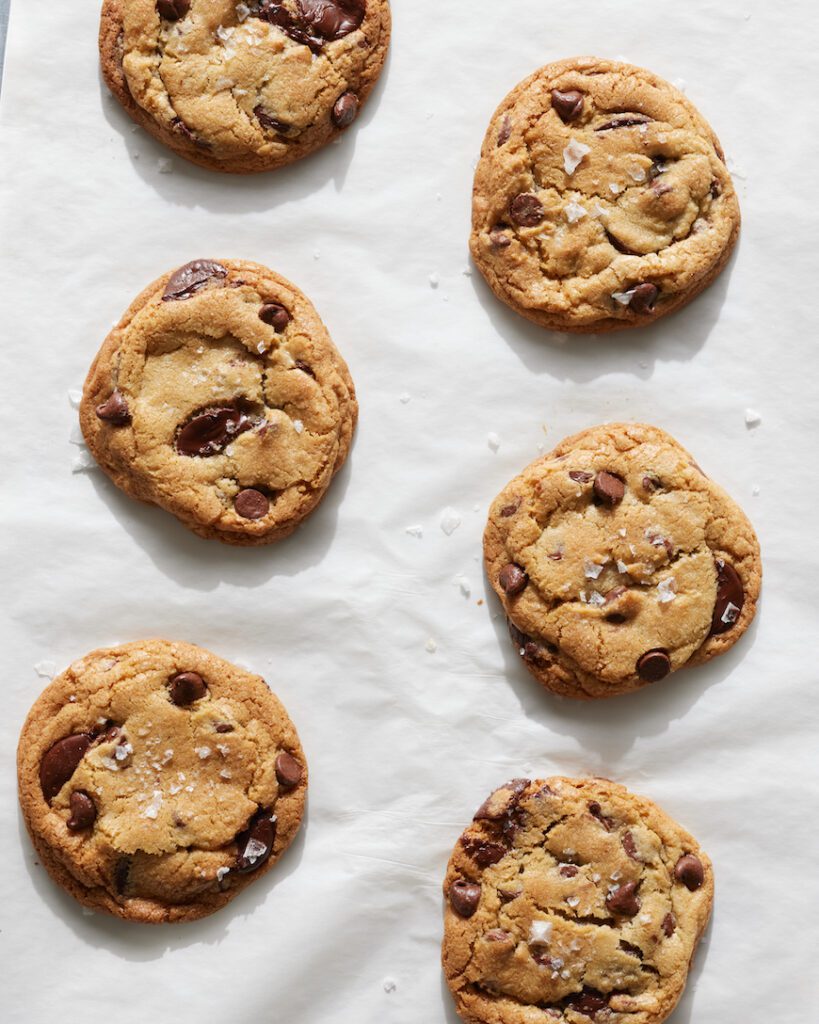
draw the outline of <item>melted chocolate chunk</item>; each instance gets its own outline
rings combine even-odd
[[[615,117],[595,129],[596,132],[603,132],[616,129],[632,127],[650,123],[653,119],[645,115],[639,114],[624,114]]]
[[[634,917],[640,912],[641,902],[637,894],[638,882],[627,882],[608,893],[605,901],[607,909],[616,914],[629,917]]]
[[[564,123],[568,123],[577,119],[582,113],[584,105],[584,95],[576,90],[564,91],[553,89],[551,95],[552,107]]]
[[[156,9],[161,18],[171,21],[177,21],[183,18],[189,12],[191,4],[191,0],[156,0]]]
[[[274,131],[281,134],[286,134],[291,126],[284,122],[277,119],[267,112],[261,105],[257,105],[254,109],[254,114],[262,127],[266,129]]]
[[[253,427],[253,421],[236,406],[207,409],[195,416],[179,429],[176,440],[176,449],[179,454],[190,457],[208,457],[219,453],[235,438]]]
[[[606,471],[601,471],[595,476],[593,488],[595,497],[599,503],[612,508],[621,502],[625,494],[625,484],[621,477]]]
[[[463,836],[460,841],[463,848],[479,867],[484,868],[499,862],[508,852],[507,847],[499,843],[495,843],[468,836]]]
[[[92,798],[86,791],[76,790],[70,796],[69,803],[71,815],[67,822],[67,828],[72,831],[81,831],[91,827],[97,818],[97,808]]]
[[[703,885],[705,875],[703,866],[699,858],[692,854],[686,854],[679,859],[674,869],[674,878],[684,884],[689,891],[696,891]]]
[[[115,389],[106,401],[97,406],[95,412],[99,419],[116,426],[126,425],[131,421],[131,417],[127,401],[118,389]]]
[[[512,199],[509,209],[512,221],[520,226],[529,227],[534,227],[542,222],[544,215],[543,207],[538,197],[530,193],[521,193]]]
[[[509,563],[502,568],[498,577],[498,582],[502,590],[510,597],[520,594],[526,587],[529,579],[528,574],[518,565],[514,563]]]
[[[80,733],[67,736],[53,744],[42,758],[39,771],[40,784],[44,798],[49,802],[59,793],[63,786],[73,775],[80,762],[91,745],[92,734]]]
[[[710,635],[720,635],[732,629],[741,614],[744,603],[744,590],[741,579],[735,569],[723,560],[717,558],[716,562],[717,574],[717,592],[711,627]]]
[[[266,0],[262,0],[256,16],[279,27],[293,40],[309,47],[315,53],[320,53],[325,44],[343,37],[358,29],[363,22],[366,11],[365,0],[296,0],[293,14],[283,4]]]
[[[289,312],[283,305],[274,302],[264,303],[259,312],[259,316],[261,320],[274,328],[277,333],[282,333],[290,322],[292,318]]]
[[[634,288],[630,300],[628,304],[628,308],[637,313],[643,315],[651,314],[654,311],[659,294],[659,290],[656,285],[646,282],[638,285]]]
[[[224,279],[228,272],[226,268],[217,262],[206,260],[197,260],[189,263],[178,269],[170,278],[167,283],[162,297],[162,301],[177,301],[186,300],[202,289],[213,279]]]
[[[498,133],[497,144],[498,147],[504,146],[511,136],[512,124],[508,114],[504,116]]]
[[[456,880],[449,889],[449,900],[452,908],[460,917],[469,918],[474,915],[479,905],[481,894],[481,889],[480,885],[462,880]]]
[[[261,810],[250,821],[246,830],[239,834],[236,839],[237,847],[236,869],[241,873],[247,873],[257,870],[269,859],[272,853],[276,835],[276,820],[269,810]]]

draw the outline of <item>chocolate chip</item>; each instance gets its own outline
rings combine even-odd
[[[588,807],[589,813],[603,825],[607,831],[611,831],[614,827],[614,819],[603,814],[601,805],[597,802],[589,802]]]
[[[335,102],[332,112],[332,119],[334,124],[339,128],[345,128],[352,124],[356,117],[359,109],[359,100],[356,94],[352,92],[346,92]]]
[[[257,105],[254,109],[254,114],[262,127],[276,132],[284,135],[289,129],[291,125],[277,119],[268,113],[261,105]]]
[[[647,282],[637,285],[634,289],[627,307],[636,313],[645,315],[653,312],[659,295],[659,290],[656,285]]]
[[[584,105],[584,95],[576,90],[564,91],[553,89],[551,95],[552,107],[565,124],[575,120],[581,115]]]
[[[521,503],[520,499],[517,500],[503,507],[500,512],[501,517],[508,518],[515,514],[518,510]]]
[[[498,582],[503,591],[509,596],[515,596],[521,593],[525,588],[528,582],[529,578],[526,572],[518,565],[513,563],[509,563],[501,569],[498,578]]]
[[[503,249],[508,248],[511,244],[511,239],[501,227],[496,227],[490,232],[489,237],[490,243],[494,249]]]
[[[508,816],[517,806],[524,792],[531,783],[528,779],[519,778],[512,780],[495,790],[484,802],[475,814],[473,820],[483,820],[498,821]]]
[[[213,279],[222,279],[226,277],[228,272],[226,268],[217,262],[206,260],[198,260],[189,263],[175,271],[167,282],[162,298],[163,301],[179,301],[188,299],[203,288]]]
[[[627,882],[608,893],[605,903],[607,908],[614,913],[624,916],[635,917],[640,911],[641,903],[637,895],[638,884],[634,882]]]
[[[710,196],[714,199],[718,198],[720,196],[722,191],[720,183],[717,179],[713,179],[710,186],[709,191]]]
[[[595,129],[596,132],[603,132],[616,129],[632,127],[650,123],[653,119],[645,115],[639,114],[628,114],[613,118]]]
[[[474,915],[479,905],[481,894],[481,889],[480,885],[457,879],[451,886],[449,890],[449,900],[452,908],[460,917],[469,918]]]
[[[315,53],[320,53],[324,44],[347,35],[359,28],[364,18],[366,10],[365,0],[298,0],[293,12],[274,0],[261,0],[255,16],[278,26],[295,41],[308,46]]]
[[[169,680],[169,691],[172,702],[178,706],[187,706],[204,697],[207,691],[207,687],[201,675],[192,671],[186,671],[176,675]]]
[[[214,731],[220,734],[225,734],[234,731],[234,726],[228,723],[219,722],[214,725]]]
[[[253,520],[261,519],[268,514],[270,507],[270,499],[257,489],[248,488],[240,491],[234,499],[234,506],[236,513],[244,519]]]
[[[465,851],[475,862],[479,867],[484,868],[499,862],[508,852],[507,847],[499,843],[495,843],[464,835],[459,842]]]
[[[624,834],[621,841],[624,849],[628,857],[633,860],[639,862],[640,858],[637,853],[636,845],[632,833],[627,831]]]
[[[285,307],[280,304],[271,302],[263,305],[260,310],[259,316],[261,320],[274,328],[277,333],[282,333],[290,322],[292,318],[290,314]]]
[[[569,476],[574,482],[581,483],[588,483],[594,479],[594,473],[583,471],[569,471]]]
[[[672,937],[676,929],[677,924],[675,914],[671,913],[666,914],[662,923],[662,930],[666,937]]]
[[[721,559],[716,559],[717,577],[717,592],[715,605],[713,613],[710,635],[720,635],[732,629],[741,614],[744,604],[744,589],[741,579],[736,571],[732,566]]]
[[[512,938],[511,934],[503,929],[498,928],[491,930],[484,935],[484,939],[489,942],[496,943],[504,943],[509,942]]]
[[[179,454],[191,457],[208,457],[219,453],[238,436],[253,427],[253,421],[237,407],[230,406],[207,409],[196,415],[179,430],[176,440],[176,448]]]
[[[315,379],[315,373],[310,366],[306,363],[300,360],[295,360],[294,368],[302,372]]]
[[[676,880],[684,884],[689,891],[696,891],[703,885],[704,879],[704,869],[702,863],[699,858],[692,854],[686,854],[679,859],[674,869],[674,876]]]
[[[594,479],[593,491],[596,498],[600,503],[613,507],[621,502],[625,493],[625,484],[622,478],[605,470],[597,473]]]
[[[538,197],[530,193],[521,193],[513,198],[509,208],[512,221],[520,226],[529,227],[536,226],[542,222],[544,215],[543,207]]]
[[[639,947],[622,939],[619,943],[620,949],[627,953],[640,959],[641,961],[643,958],[643,950]]]
[[[638,661],[636,666],[639,677],[646,682],[657,682],[666,677],[671,671],[671,662],[668,653],[662,649],[654,649],[643,654]]]
[[[606,1008],[608,1004],[605,998],[599,993],[592,989],[584,988],[580,994],[570,996],[566,1001],[567,1008],[571,1008],[576,1012],[592,1018],[601,1010]]]
[[[63,786],[72,776],[91,744],[92,735],[84,733],[70,735],[53,744],[42,758],[39,771],[40,783],[44,798],[49,802],[59,793]]]
[[[117,859],[114,870],[114,885],[117,893],[124,894],[126,888],[129,880],[130,868],[131,864],[130,859],[125,857]]]
[[[575,877],[578,873],[578,867],[570,864],[564,864],[560,866],[559,872],[562,877],[569,878]]]
[[[131,417],[127,401],[119,390],[115,389],[106,401],[97,406],[95,411],[98,418],[103,421],[119,426],[130,423]]]
[[[604,597],[605,604],[610,604],[617,601],[629,591],[626,586],[618,586],[608,590]]]
[[[512,126],[510,117],[507,113],[504,117],[499,130],[497,141],[497,146],[500,147],[504,145],[509,139],[511,135]]]
[[[182,19],[189,11],[191,4],[191,0],[156,0],[156,9],[161,18],[171,21],[176,21]]]
[[[500,901],[505,904],[514,900],[520,896],[523,890],[518,890],[514,891],[505,889],[499,889],[497,890]]]
[[[642,477],[642,488],[648,493],[653,493],[660,489],[662,486],[660,479],[655,475],[651,474]]]
[[[252,818],[246,830],[239,834],[236,839],[237,847],[237,855],[236,868],[240,873],[248,873],[259,868],[268,860],[272,853],[276,835],[276,822],[270,811],[262,810]]]
[[[80,831],[91,827],[97,817],[97,809],[92,797],[84,790],[74,790],[69,799],[71,815],[67,822],[68,829],[72,831]]]
[[[624,243],[608,230],[604,229],[608,242],[619,252],[628,255],[641,255],[624,244]]]
[[[278,782],[283,788],[291,789],[297,786],[301,781],[303,774],[303,770],[302,766],[293,756],[286,752],[282,752],[278,756],[275,763],[275,771]]]
[[[190,127],[179,117],[175,117],[171,122],[172,129],[178,134],[182,136],[198,148],[207,150],[211,148],[208,142],[198,137]]]

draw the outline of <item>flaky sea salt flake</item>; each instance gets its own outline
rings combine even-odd
[[[440,525],[442,530],[447,536],[451,536],[457,528],[461,525],[462,521],[461,515],[453,507],[449,506],[442,511]]]
[[[572,176],[587,154],[591,152],[591,148],[572,137],[563,151],[564,168],[568,176]]]
[[[564,208],[564,213],[568,222],[571,224],[575,223],[588,215],[587,210],[579,204],[571,200]]]
[[[675,600],[677,596],[676,589],[676,582],[674,577],[670,577],[659,582],[657,588],[657,599],[659,603],[663,604],[671,602]]]

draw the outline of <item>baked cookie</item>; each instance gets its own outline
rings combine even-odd
[[[216,911],[272,866],[292,842],[303,817],[307,783],[306,761],[295,730],[284,708],[262,679],[190,644],[150,640],[93,652],[74,663],[44,690],[27,717],[18,746],[19,795],[25,822],[39,857],[53,879],[83,904],[131,920],[153,923],[193,920]]]
[[[754,530],[739,507],[703,473],[686,450],[661,429],[639,424],[611,424],[592,428],[562,442],[555,450],[534,462],[502,491],[491,507],[484,539],[485,566],[490,581],[505,607],[513,640],[530,672],[551,691],[568,697],[597,698],[623,693],[660,680],[682,666],[704,662],[733,646],[754,618],[761,582],[760,552]]]
[[[446,906],[442,964],[460,1016],[471,1024],[590,1024],[659,1024],[672,1012],[684,989],[692,957],[708,921],[713,901],[712,865],[694,839],[654,804],[607,780],[553,778],[546,781],[513,780],[492,794],[477,812],[473,824],[464,832],[450,860],[444,888]]]
[[[328,143],[353,122],[377,80],[385,60],[390,34],[390,9],[387,0],[246,0],[103,0],[100,35],[101,61],[105,82],[132,118],[146,131],[190,161],[214,170],[241,173],[269,170],[292,162]]]
[[[239,545],[266,544],[288,535],[316,507],[348,453],[357,416],[357,405],[351,377],[312,304],[291,284],[263,266],[251,262],[198,260],[158,279],[138,297],[106,339],[87,376],[79,419],[88,448],[108,475],[130,496],[161,506],[201,536]]]
[[[740,223],[739,203],[716,136],[697,110],[677,89],[643,68],[587,56],[548,64],[509,93],[492,118],[475,176],[471,244],[472,257],[496,295],[517,312],[544,327],[558,331],[601,332],[650,323],[686,304],[712,281],[724,267],[736,241]]]

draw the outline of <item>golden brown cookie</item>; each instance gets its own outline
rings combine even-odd
[[[306,762],[296,731],[283,706],[261,679],[194,645],[150,639],[94,652],[75,662],[46,688],[30,711],[18,745],[19,800],[32,842],[51,877],[83,904],[130,920],[153,923],[193,920],[218,910],[274,864],[294,839],[303,817],[307,783]]]
[[[198,535],[237,545],[265,544],[286,537],[316,507],[347,456],[358,413],[354,387],[347,368],[310,301],[295,287],[263,266],[246,261],[198,260],[160,278],[138,297],[106,339],[86,378],[80,413],[81,428],[90,451],[113,481],[130,496],[164,507]]]
[[[474,260],[496,295],[515,311],[546,328],[560,331],[601,332],[650,323],[688,303],[716,277],[727,261],[738,236],[740,216],[737,198],[717,137],[693,105],[678,90],[649,71],[623,63],[582,56],[546,65],[515,88],[496,110],[485,139],[475,177],[471,249]]]
[[[190,161],[215,170],[238,173],[265,171],[288,164],[323,146],[351,124],[376,83],[384,63],[390,36],[390,9],[387,0],[246,0],[103,0],[100,34],[101,61],[105,82],[132,118],[152,135]]]
[[[713,875],[710,862],[694,839],[653,803],[607,780],[552,778],[545,781],[513,780],[489,796],[456,846],[446,874],[443,967],[459,1013],[470,1024],[659,1024],[669,1016],[683,992],[694,952],[708,922],[713,901]]]
[[[485,565],[489,580],[504,605],[513,639],[529,671],[547,688],[560,695],[585,699],[617,695],[663,679],[682,666],[704,662],[730,648],[751,624],[760,592],[762,569],[758,542],[750,522],[730,497],[703,473],[689,453],[663,430],[642,424],[607,424],[575,435],[535,462],[505,488],[492,504],[484,539]]]

